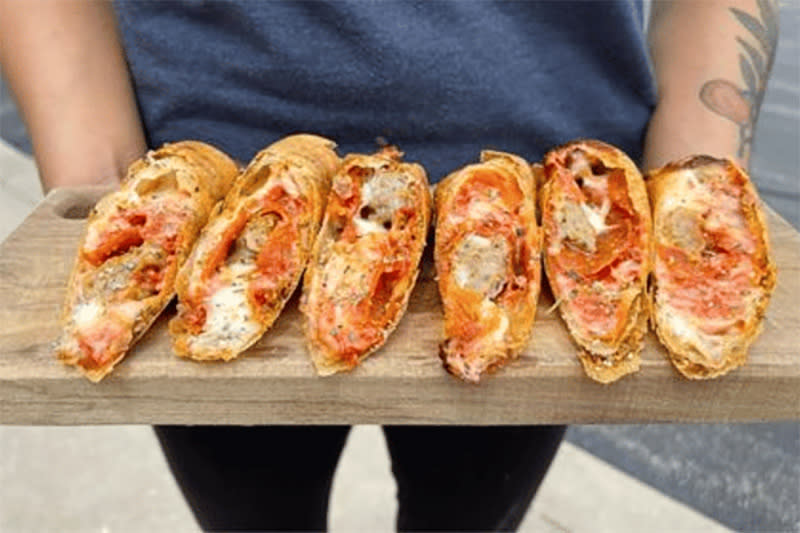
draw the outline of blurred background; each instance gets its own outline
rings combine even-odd
[[[522,531],[784,531],[800,531],[800,426],[798,422],[755,424],[573,426],[522,527]],[[0,427],[0,531],[189,531],[197,528],[168,470],[149,426],[44,428]],[[757,126],[751,171],[763,199],[795,227],[800,229],[800,2],[793,0],[781,4],[781,30],[775,62]],[[334,531],[383,531],[393,529],[396,508],[388,458],[379,428],[364,426],[354,428],[337,472],[332,496],[331,527]],[[30,156],[30,143],[7,89],[0,78],[0,240],[5,238],[41,198],[35,166]]]

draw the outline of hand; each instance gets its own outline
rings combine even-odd
[[[671,2],[654,2],[650,28],[649,43],[659,89],[659,102],[650,122],[646,138],[643,168],[647,170],[688,155],[699,154],[732,158],[744,167],[748,167],[752,143],[752,136],[774,56],[778,35],[778,8],[772,0],[675,0]]]
[[[30,134],[44,192],[51,188],[87,184],[107,184],[119,182],[129,164],[144,153],[146,147],[143,131],[116,26],[112,5],[106,1],[70,2],[31,0],[24,2],[0,0],[0,62]]]

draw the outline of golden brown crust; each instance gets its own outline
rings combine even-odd
[[[319,228],[332,176],[340,164],[333,141],[315,135],[297,134],[279,140],[258,153],[217,208],[198,239],[191,256],[179,273],[176,284],[179,300],[177,316],[168,324],[173,338],[173,350],[177,355],[197,360],[231,360],[258,341],[273,324],[296,288],[307,262]],[[260,271],[257,258],[271,247],[274,255],[289,257],[284,270]],[[235,294],[214,306],[210,300],[225,287],[235,287],[241,298],[237,300]],[[222,315],[219,306],[239,306],[240,310]],[[205,322],[215,316],[212,325],[225,328],[226,334],[208,327]],[[193,323],[197,312],[202,314],[204,324]],[[249,238],[254,248],[247,248]],[[244,243],[245,249],[235,249]]]
[[[653,325],[659,339],[667,349],[669,359],[680,373],[690,379],[708,379],[723,375],[745,364],[749,347],[761,331],[763,317],[776,282],[776,268],[772,259],[766,221],[757,192],[747,174],[731,160],[700,155],[686,157],[649,172],[647,178],[654,218],[654,260],[655,265],[651,295],[649,300]],[[751,301],[743,306],[743,325],[721,334],[707,335],[700,329],[710,321],[677,311],[670,302],[670,281],[663,278],[658,252],[663,247],[683,250],[689,257],[696,257],[706,241],[701,229],[712,205],[717,208],[724,203],[724,195],[718,192],[702,200],[697,183],[708,184],[714,182],[741,189],[738,204],[747,234],[752,234],[755,245],[750,254],[754,270],[750,276],[752,292]],[[671,231],[671,218],[680,212],[687,220],[679,231]],[[676,329],[675,315],[682,316],[680,330]],[[690,180],[694,182],[691,188],[686,187]],[[736,225],[728,224],[728,231]],[[698,288],[702,278],[698,274]],[[698,234],[692,237],[694,228]],[[697,223],[687,224],[695,219]]]
[[[69,280],[62,316],[62,334],[55,347],[56,356],[65,364],[77,366],[91,381],[97,382],[110,372],[139,338],[146,332],[174,295],[174,281],[177,270],[188,254],[220,191],[231,185],[237,172],[235,164],[224,154],[211,146],[195,141],[185,141],[165,145],[157,150],[149,152],[130,166],[120,189],[107,195],[99,201],[90,214]]]
[[[439,353],[446,370],[466,381],[477,383],[484,372],[490,372],[515,359],[527,344],[533,327],[541,279],[540,255],[541,249],[541,235],[536,223],[535,183],[531,167],[524,159],[512,154],[494,151],[483,151],[480,163],[466,166],[453,172],[437,185],[435,197],[437,225],[434,255],[445,317],[445,338]]]
[[[561,315],[573,339],[579,346],[579,358],[587,375],[596,381],[609,383],[638,370],[644,335],[647,329],[648,308],[647,301],[647,279],[652,267],[652,222],[646,187],[637,167],[621,150],[597,140],[576,140],[550,151],[544,159],[544,168],[538,171],[541,188],[539,194],[543,226],[545,234],[543,247],[545,271]],[[564,201],[557,176],[566,173],[569,177],[568,163],[575,150],[579,150],[591,160],[599,160],[604,168],[596,173],[607,176],[615,169],[623,170],[626,194],[636,218],[635,224],[640,228],[638,237],[634,237],[635,259],[639,266],[635,277],[613,297],[627,309],[624,318],[610,335],[591,332],[588,322],[564,304],[575,296],[558,289],[564,282],[556,283],[558,270],[556,257],[560,254],[560,242],[564,235],[562,223],[555,220],[555,213],[562,208]],[[597,233],[597,237],[609,230],[611,226]],[[614,293],[613,289],[598,289],[607,293]],[[577,280],[578,288],[586,281]],[[626,251],[616,250],[618,255]]]
[[[348,154],[334,177],[322,226],[316,240],[304,278],[301,306],[308,349],[317,373],[322,376],[352,369],[383,345],[404,314],[419,272],[419,266],[431,217],[431,198],[426,173],[420,165],[402,162],[402,153],[390,145],[373,155]]]
[[[167,143],[157,150],[150,151],[142,158],[133,162],[130,166],[123,180],[123,189],[127,182],[139,178],[144,170],[157,165],[159,161],[167,160],[178,168],[186,169],[185,178],[178,184],[180,188],[194,194],[201,193],[208,196],[212,206],[226,194],[232,185],[232,180],[238,175],[239,170],[235,162],[223,152],[211,145],[198,141],[187,140],[173,143]],[[193,176],[203,176],[200,183]],[[205,201],[203,207],[208,206]]]

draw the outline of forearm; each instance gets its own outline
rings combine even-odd
[[[145,140],[111,5],[104,1],[22,1],[0,0],[0,62],[30,134],[44,190],[55,187],[91,183],[113,183],[119,180],[128,164],[145,151]]]
[[[654,2],[650,33],[650,46],[659,93],[658,103],[647,132],[643,167],[649,169],[690,154],[702,153],[718,157],[731,157],[748,167],[752,137],[773,59],[778,32],[778,10],[775,4],[767,0],[677,0],[670,2]]]

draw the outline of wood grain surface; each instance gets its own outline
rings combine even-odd
[[[800,234],[768,208],[771,238],[778,270],[778,284],[766,316],[763,333],[751,349],[748,365],[722,378],[706,382],[688,382],[674,371],[652,332],[647,337],[640,372],[611,385],[600,385],[584,377],[573,346],[557,313],[546,314],[553,300],[544,289],[532,340],[519,360],[484,379],[480,386],[464,384],[443,371],[437,353],[442,331],[441,308],[430,265],[425,269],[411,299],[408,312],[385,346],[352,372],[325,378],[316,377],[305,350],[296,296],[268,334],[242,357],[232,363],[200,363],[179,359],[171,353],[165,321],[175,313],[173,304],[108,378],[96,385],[54,359],[50,346],[59,333],[58,323],[67,278],[88,211],[103,189],[55,190],[0,247],[0,424],[306,424],[329,423],[360,424],[488,424],[611,423],[680,421],[715,422],[800,419]]]

